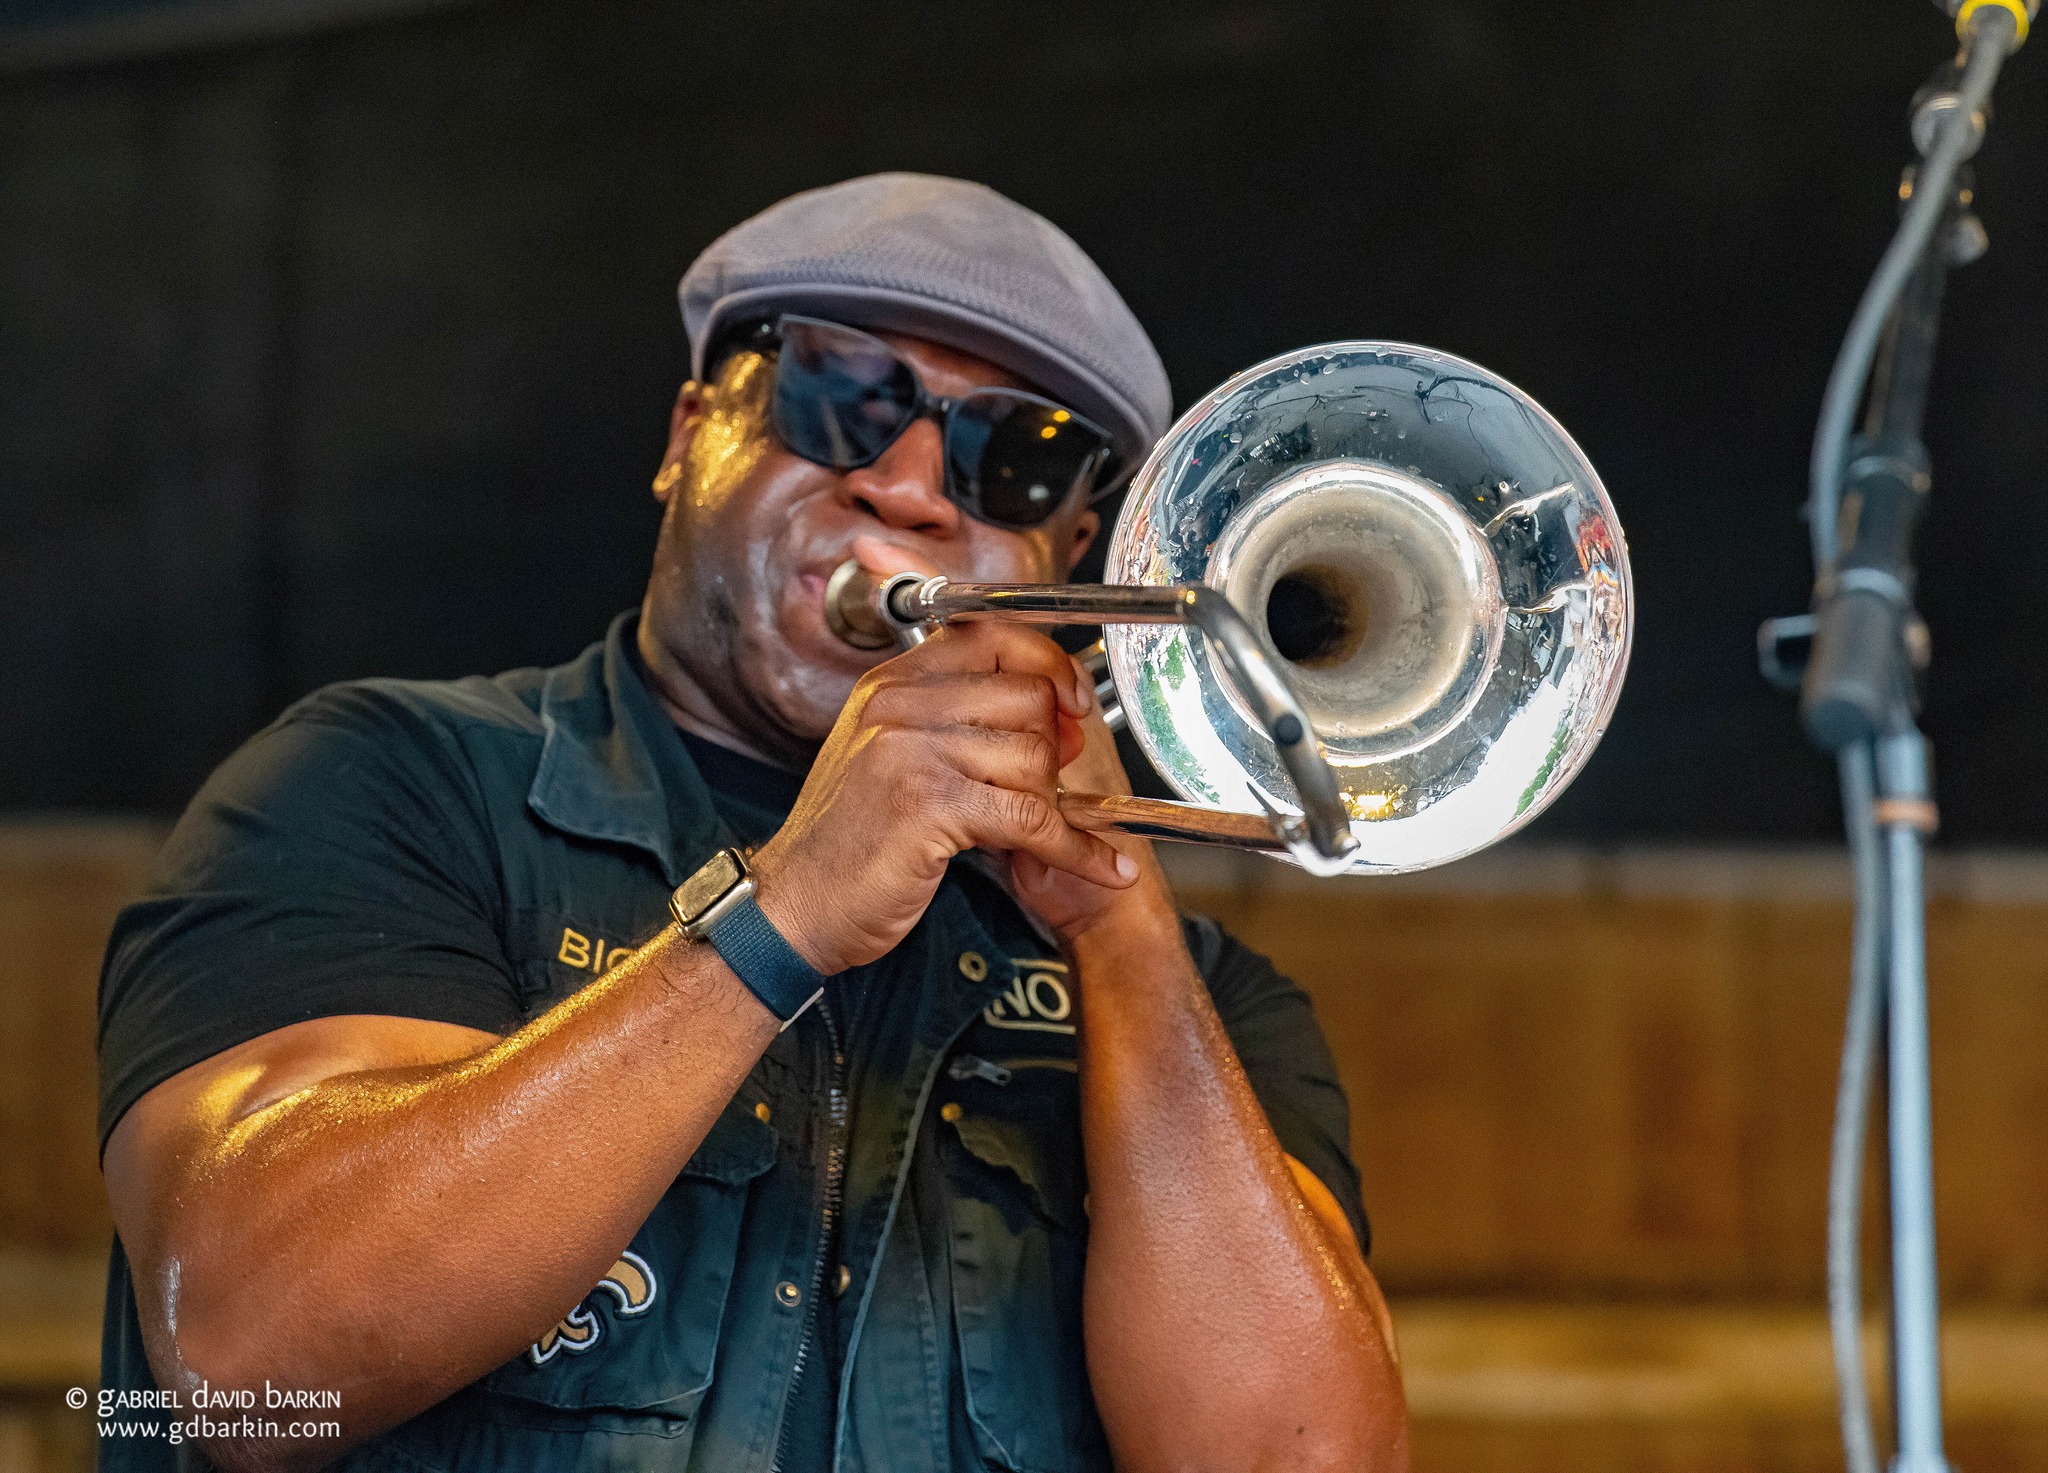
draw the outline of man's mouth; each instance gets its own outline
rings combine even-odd
[[[833,571],[851,555],[849,551],[830,561],[809,560],[794,573],[794,586],[788,590],[783,616],[785,635],[794,651],[805,652],[821,663],[855,672],[864,671],[896,652],[890,648],[877,651],[857,649],[834,634],[825,611],[826,586]]]
[[[852,647],[833,633],[825,608],[826,593],[834,572],[854,558],[873,571],[915,570],[928,573],[937,571],[931,558],[904,548],[890,540],[862,532],[847,543],[813,543],[813,553],[800,561],[794,573],[794,587],[788,590],[785,617],[798,621],[788,631],[797,643],[817,650],[830,663],[865,670],[896,652],[893,648],[874,651]]]

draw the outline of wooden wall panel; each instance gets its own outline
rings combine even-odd
[[[1843,1462],[1839,1428],[1823,1411],[1804,1417],[1743,1421],[1707,1420],[1666,1423],[1419,1422],[1413,1434],[1413,1466],[1417,1473],[1825,1473],[1837,1473]],[[2016,1473],[2048,1471],[2048,1424],[1964,1421],[1947,1428],[1946,1449],[1952,1468]]]
[[[0,1046],[0,1246],[65,1251],[104,1243],[111,1227],[97,1165],[96,992],[100,960],[115,912],[141,888],[162,831],[146,824],[0,824]]]
[[[2048,907],[1992,908],[1947,902],[1935,905],[1930,936],[1930,975],[1935,979],[1931,1011],[1939,1243],[1945,1279],[1953,1293],[2001,1301],[2048,1300]]]
[[[1182,896],[1270,955],[1312,992],[1354,1102],[1354,1136],[1375,1228],[1375,1263],[1392,1291],[1559,1296],[1817,1297],[1823,1286],[1825,1175],[1844,999],[1849,917],[1845,903],[1796,894],[1476,893],[1369,882],[1294,881],[1228,888],[1182,882]],[[1933,906],[1931,938],[1938,1203],[1942,1265],[1950,1294],[2015,1303],[2048,1302],[2048,1005],[2048,905],[1949,898]],[[1879,1218],[1873,1202],[1865,1233],[1873,1255]]]
[[[1455,869],[1438,882],[1306,882],[1266,863],[1240,873],[1178,865],[1182,894],[1270,955],[1312,991],[1354,1101],[1354,1133],[1376,1229],[1376,1265],[1394,1293],[1506,1294],[1530,1297],[1817,1298],[1823,1278],[1823,1188],[1843,999],[1848,910],[1794,865],[1734,884],[1750,858],[1706,855],[1675,883],[1635,884],[1628,864],[1580,870],[1512,855],[1489,870]],[[95,1157],[94,991],[106,930],[118,906],[139,889],[161,831],[146,825],[0,824],[0,1246],[62,1250],[96,1245],[108,1228]],[[1965,1301],[2048,1306],[2048,1012],[2048,903],[2024,893],[1947,894],[1933,905],[1931,939],[1940,1252],[1949,1293]]]

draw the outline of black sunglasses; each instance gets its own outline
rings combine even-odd
[[[874,463],[918,418],[931,418],[942,426],[946,496],[971,515],[995,526],[1022,530],[1041,525],[1074,495],[1094,488],[1112,458],[1109,434],[1086,418],[1048,399],[1018,390],[985,387],[951,399],[928,394],[911,366],[884,341],[860,330],[813,318],[786,315],[743,334],[732,346],[773,355],[776,364],[771,424],[785,448],[808,461],[844,472]]]

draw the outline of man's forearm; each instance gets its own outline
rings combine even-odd
[[[777,1025],[709,948],[689,946],[671,931],[618,970],[480,1054],[447,1064],[334,1077],[238,1119],[198,1117],[161,1189],[180,1195],[181,1211],[148,1216],[179,1223],[175,1241],[128,1241],[153,1362],[164,1376],[231,1386],[258,1382],[342,1391],[347,1441],[357,1441],[424,1408],[519,1352],[592,1288],[665,1191],[771,1039]]]
[[[1171,920],[1160,925],[1097,927],[1072,943],[1082,1018],[1079,1035],[1083,1125],[1091,1198],[1085,1317],[1091,1378],[1120,1468],[1391,1468],[1405,1465],[1405,1413],[1375,1287],[1352,1243],[1338,1241],[1303,1198]]]

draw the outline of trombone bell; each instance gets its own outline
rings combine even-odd
[[[1280,657],[1329,759],[1342,766],[1388,755],[1390,732],[1406,743],[1457,718],[1489,677],[1500,646],[1503,607],[1498,570],[1485,540],[1449,497],[1417,478],[1382,466],[1348,460],[1308,466],[1284,477],[1241,505],[1217,541],[1208,578],[1240,609],[1261,612],[1268,643]]]
[[[1126,724],[1156,769],[1189,803],[1067,794],[1062,805],[1075,825],[1266,849],[1316,872],[1409,872],[1480,850],[1535,818],[1582,768],[1605,729],[1626,672],[1633,618],[1633,589],[1622,531],[1595,470],[1563,429],[1514,385],[1463,359],[1398,343],[1332,342],[1284,355],[1239,374],[1183,414],[1135,476],[1109,546],[1103,586],[956,585],[910,576],[876,587],[850,563],[828,590],[827,617],[845,639],[870,649],[956,617],[1104,624],[1103,654]]]

